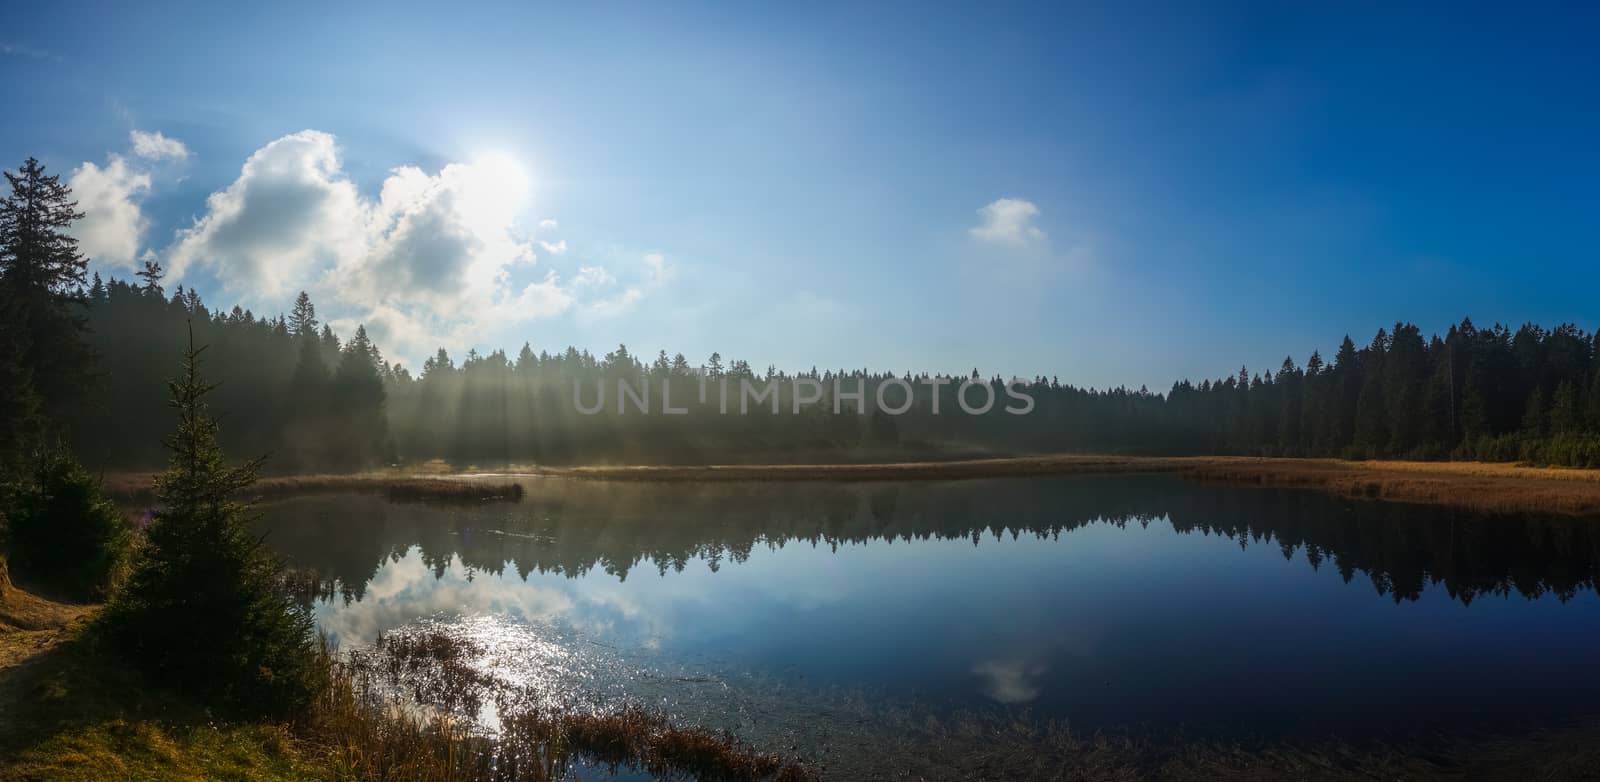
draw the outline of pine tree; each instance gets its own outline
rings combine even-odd
[[[62,422],[88,384],[93,355],[85,341],[83,311],[87,281],[87,260],[77,251],[77,241],[68,233],[72,222],[83,217],[66,186],[30,157],[17,173],[4,172],[11,192],[0,201],[0,290],[12,303],[5,314],[15,319],[12,326],[24,334],[22,363],[31,369],[33,385],[51,420]]]
[[[1595,374],[1591,379],[1588,388],[1586,406],[1586,414],[1588,427],[1591,432],[1600,433],[1600,369]]]
[[[158,298],[164,297],[164,291],[160,283],[164,275],[164,270],[160,264],[152,261],[145,261],[141,270],[135,274],[143,283],[141,289],[145,294]]]
[[[21,319],[13,312],[17,304],[9,299],[0,298],[0,492],[8,481],[20,474],[28,456],[38,445],[41,425],[40,416],[41,402],[33,384],[31,368],[24,362],[27,352],[27,336],[19,325]]]
[[[310,300],[309,296],[305,291],[301,291],[295,301],[289,323],[290,334],[298,338],[313,337],[317,334],[318,323],[314,306]]]
[[[348,469],[365,466],[386,455],[388,434],[384,412],[385,393],[382,378],[377,366],[376,351],[363,326],[359,327],[344,349],[333,380],[333,407],[343,435],[339,441],[337,466]]]
[[[5,541],[14,568],[34,581],[74,600],[103,600],[125,574],[131,551],[131,530],[116,506],[105,497],[99,480],[64,449],[49,447],[36,457],[33,478],[22,486],[8,511]]]
[[[204,400],[215,387],[200,378],[201,348],[194,348],[192,330],[180,378],[169,384],[178,419],[177,429],[165,442],[171,454],[168,470],[156,480],[157,510],[147,532],[147,546],[127,588],[106,611],[105,628],[130,661],[160,683],[187,691],[216,707],[241,716],[287,717],[302,713],[317,692],[320,662],[310,616],[281,591],[282,569],[251,529],[252,512],[235,497],[254,483],[261,459],[236,467],[229,466],[218,442],[218,426]]]
[[[1525,434],[1535,437],[1543,437],[1547,431],[1547,415],[1545,397],[1542,387],[1535,386],[1529,395],[1527,401],[1521,427]]]
[[[1582,427],[1582,413],[1579,403],[1577,388],[1570,380],[1561,382],[1558,386],[1552,399],[1549,417],[1549,428],[1551,434],[1577,433]]]
[[[87,260],[77,250],[77,242],[68,232],[70,224],[84,215],[70,198],[70,189],[59,182],[59,175],[45,175],[43,165],[29,157],[17,173],[4,172],[12,193],[0,201],[0,275],[16,290],[42,293],[54,297],[68,298],[80,295],[86,283]]]

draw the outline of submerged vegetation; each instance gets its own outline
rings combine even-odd
[[[634,704],[599,713],[536,707],[537,698],[476,669],[473,664],[482,651],[468,641],[442,632],[383,637],[374,649],[334,663],[331,686],[318,704],[316,734],[335,766],[363,779],[559,780],[568,778],[576,763],[642,770],[662,778],[802,781],[815,775],[795,762],[755,750],[731,735],[673,725],[665,716]],[[494,703],[500,728],[490,737],[475,725],[480,706]]]

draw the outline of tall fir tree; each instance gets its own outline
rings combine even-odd
[[[84,217],[71,197],[70,189],[35,159],[28,158],[17,172],[4,172],[11,192],[0,200],[0,289],[10,302],[4,314],[25,337],[21,342],[22,364],[30,369],[33,387],[51,421],[59,424],[83,397],[92,371],[93,355],[86,340],[83,307],[86,302],[87,260],[77,249],[77,241],[68,232],[73,222]]]
[[[206,398],[216,386],[205,382],[200,373],[202,348],[194,347],[192,327],[180,377],[169,385],[179,424],[166,443],[171,454],[169,467],[156,481],[157,510],[147,531],[145,551],[126,589],[107,610],[104,626],[132,663],[163,684],[183,690],[233,715],[286,718],[304,713],[318,689],[321,662],[309,613],[284,594],[282,565],[266,550],[252,528],[252,510],[236,498],[255,482],[261,459],[230,467],[218,442],[218,425],[207,409]]]

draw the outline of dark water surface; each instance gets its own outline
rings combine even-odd
[[[616,484],[531,479],[524,502],[473,506],[398,504],[367,496],[306,496],[266,507],[268,541],[316,582],[315,615],[321,627],[346,647],[372,643],[378,634],[431,624],[478,640],[488,652],[483,663],[511,681],[539,684],[553,702],[605,704],[628,700],[656,704],[684,718],[815,751],[843,753],[898,717],[910,723],[959,712],[1017,712],[1070,722],[1073,729],[1180,730],[1188,733],[1343,736],[1536,724],[1600,711],[1600,600],[1595,593],[1600,526],[1571,519],[1486,518],[1441,509],[1339,500],[1315,494],[1201,485],[1163,476],[1098,477],[890,484]]]

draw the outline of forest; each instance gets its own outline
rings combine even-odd
[[[11,464],[26,457],[26,443],[65,442],[90,468],[146,469],[162,462],[161,434],[170,429],[166,386],[192,329],[219,384],[210,402],[224,419],[224,446],[233,453],[269,455],[270,472],[345,471],[439,459],[458,465],[621,463],[843,462],[1048,452],[1489,460],[1600,468],[1600,337],[1571,324],[1478,327],[1469,318],[1431,337],[1409,322],[1382,328],[1363,346],[1346,336],[1329,358],[1313,350],[1301,365],[1288,356],[1276,370],[1229,372],[1215,379],[1179,380],[1167,391],[1083,388],[1049,375],[1009,380],[972,370],[932,375],[952,382],[930,387],[927,372],[900,374],[863,368],[785,370],[713,353],[701,362],[677,353],[636,354],[623,344],[601,356],[575,347],[465,353],[458,362],[443,346],[415,372],[385,358],[363,328],[342,336],[322,321],[306,292],[275,315],[209,306],[193,288],[165,287],[161,266],[150,260],[133,279],[103,279],[77,250],[69,229],[80,215],[68,189],[31,159],[14,175],[0,211],[0,428]],[[701,378],[714,381],[815,379],[824,397],[793,415],[754,405],[748,414],[718,415],[716,398],[699,402]],[[573,397],[576,389],[615,388],[617,379],[669,390],[688,415],[581,414]],[[910,411],[893,416],[846,401],[836,416],[830,393],[836,378],[873,396],[880,385],[899,377],[916,389]],[[989,383],[998,401],[984,416],[958,414],[955,394],[968,377]],[[1028,416],[1005,413],[1006,385],[1014,381],[1036,401]]]

